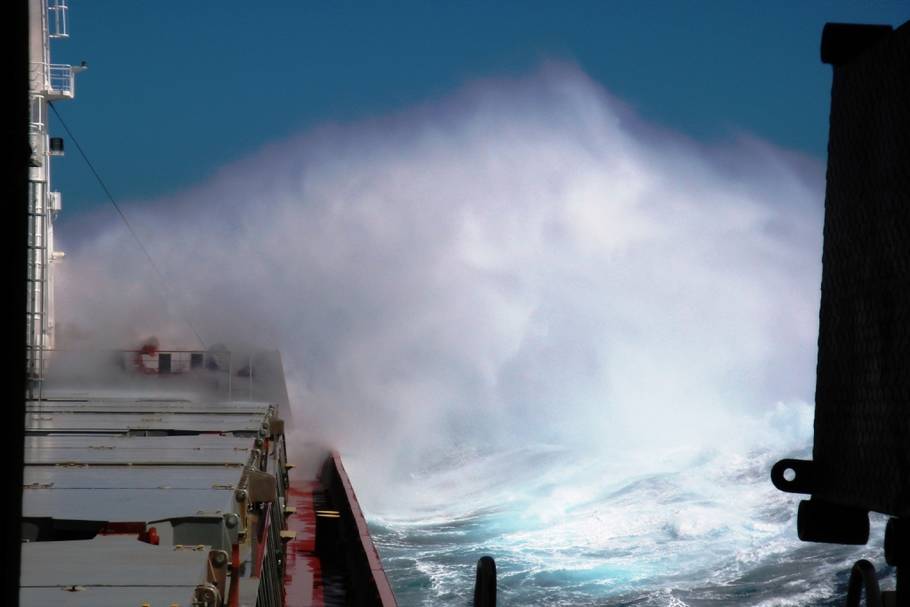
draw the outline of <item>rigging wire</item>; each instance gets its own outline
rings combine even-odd
[[[117,202],[77,139],[61,116],[53,103],[47,102],[51,109],[76,147],[80,154],[126,227],[153,269],[165,290],[173,297],[173,292],[170,288],[167,280]],[[206,344],[188,317],[184,315],[184,319],[203,349],[207,348]]]

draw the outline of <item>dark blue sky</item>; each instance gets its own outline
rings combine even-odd
[[[910,6],[902,2],[835,1],[573,2],[256,2],[243,1],[146,2],[115,0],[71,1],[71,39],[53,42],[54,62],[89,62],[90,70],[79,76],[76,101],[57,105],[117,198],[123,201],[167,194],[203,179],[219,167],[273,141],[328,121],[344,121],[404,110],[410,105],[441,98],[473,79],[527,73],[547,59],[570,60],[650,120],[702,140],[722,139],[741,130],[824,160],[831,70],[819,62],[820,30],[826,21],[900,24],[910,17]],[[65,210],[71,214],[106,202],[72,145],[64,159],[55,162],[56,187],[64,192]]]

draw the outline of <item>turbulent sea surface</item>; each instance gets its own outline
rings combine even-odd
[[[367,512],[373,535],[400,605],[471,605],[475,561],[486,553],[497,559],[499,602],[504,605],[617,605],[663,606],[742,605],[766,606],[842,604],[850,566],[859,557],[881,564],[881,520],[874,520],[871,545],[858,548],[799,543],[794,522],[798,497],[779,493],[770,483],[768,471],[775,460],[788,455],[808,457],[808,450],[786,453],[752,450],[741,453],[706,450],[667,450],[658,461],[633,457],[589,457],[567,448],[540,445],[492,453],[469,450],[450,453],[397,487],[405,512]]]
[[[575,66],[549,62],[525,77],[479,80],[447,98],[373,120],[323,127],[268,146],[175,196],[135,205],[130,215],[178,297],[162,306],[147,261],[122,225],[85,216],[81,245],[71,244],[59,277],[58,330],[65,348],[107,350],[156,334],[162,343],[185,344],[189,325],[226,343],[268,344],[281,350],[300,440],[316,440],[341,451],[401,605],[469,605],[477,558],[488,553],[497,560],[502,605],[815,605],[836,602],[859,550],[800,544],[795,535],[797,496],[781,494],[769,483],[769,467],[780,457],[809,455],[816,356],[824,191],[823,163],[740,132],[702,142],[650,123]],[[880,565],[882,553],[872,544],[867,552]]]

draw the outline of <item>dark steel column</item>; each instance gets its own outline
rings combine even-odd
[[[4,492],[7,501],[4,508],[2,544],[2,605],[18,606],[20,567],[21,502],[23,473],[25,366],[26,247],[28,184],[28,0],[18,0],[4,6],[3,30],[4,68],[2,75],[9,111],[4,117],[4,186],[2,231],[3,281],[9,311],[0,325],[3,346],[10,360],[3,377],[2,447],[4,467],[7,471]]]

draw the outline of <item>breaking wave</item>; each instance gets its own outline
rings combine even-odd
[[[782,605],[829,600],[851,552],[797,545],[793,526],[794,500],[773,490],[767,478],[771,461],[809,446],[820,272],[823,173],[818,163],[740,132],[708,145],[649,124],[571,65],[549,64],[530,77],[476,82],[450,98],[372,121],[324,127],[267,147],[193,188],[159,200],[123,203],[171,286],[164,289],[119,224],[100,216],[74,218],[60,227],[68,255],[59,275],[60,341],[66,347],[124,346],[155,333],[163,344],[194,346],[187,318],[208,341],[263,344],[282,349],[294,406],[295,440],[320,440],[342,450],[402,604],[463,604],[470,591],[474,561],[485,552],[497,557],[505,604],[731,604]]]

